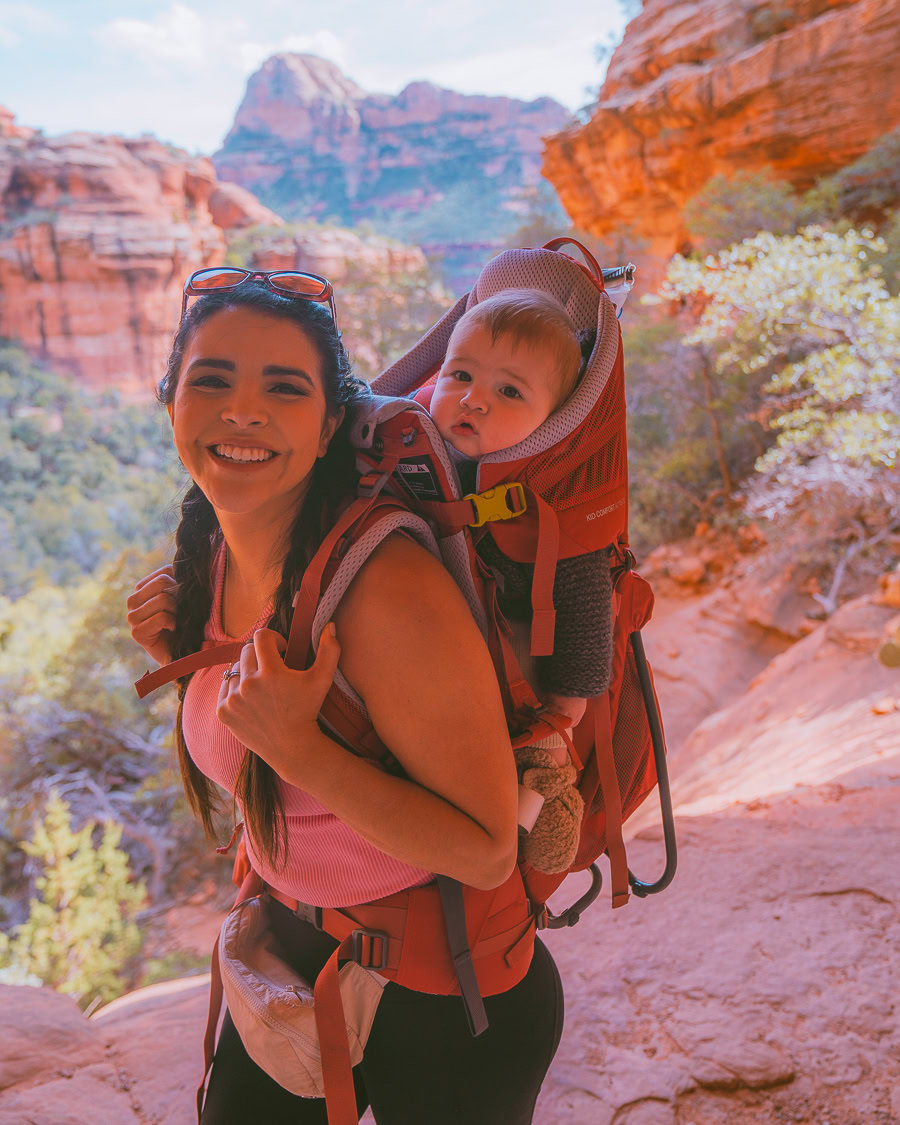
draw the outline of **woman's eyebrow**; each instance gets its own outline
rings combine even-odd
[[[201,357],[191,362],[187,370],[189,372],[198,367],[210,367],[230,371],[235,371],[235,364],[228,360],[222,359]]]
[[[294,376],[305,380],[311,387],[315,387],[314,382],[310,375],[301,369],[297,369],[285,366],[273,365],[267,365],[263,370],[263,376]]]
[[[306,381],[312,389],[315,385],[312,377],[305,371],[286,366],[276,365],[267,365],[263,370],[263,376],[268,377],[276,376],[280,377],[287,376],[293,376]],[[236,364],[230,360],[206,357],[200,357],[191,362],[187,369],[188,373],[199,367],[219,369],[231,372],[236,371]]]

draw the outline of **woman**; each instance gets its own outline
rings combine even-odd
[[[234,794],[242,809],[250,859],[269,884],[303,901],[334,906],[364,902],[447,875],[473,887],[489,889],[506,881],[516,862],[516,777],[499,692],[488,652],[455,583],[429,552],[401,534],[389,535],[369,558],[340,602],[309,671],[290,670],[281,658],[299,578],[354,483],[347,424],[359,393],[331,316],[314,301],[279,295],[252,278],[229,291],[202,295],[180,325],[161,390],[179,455],[194,482],[183,502],[174,563],[141,580],[127,604],[133,638],[160,664],[198,650],[205,641],[245,640],[239,663],[224,680],[216,669],[205,669],[180,686],[177,740],[188,797],[209,831],[212,825],[215,781]],[[415,992],[390,982],[385,989],[362,1061],[353,1071],[359,1113],[371,1105],[379,1125],[531,1122],[536,1097],[561,1035],[562,995],[558,973],[539,941],[525,977],[505,993],[484,997],[490,1028],[473,1039],[459,997]],[[206,1125],[246,1122],[327,1122],[323,1100],[296,1098],[251,1062],[226,1015],[201,1121]],[[404,778],[377,770],[323,735],[315,720],[338,666],[367,707],[377,734],[403,767]],[[313,980],[338,943],[273,902],[273,924],[304,975]]]

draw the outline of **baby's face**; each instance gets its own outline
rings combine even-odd
[[[494,342],[488,329],[474,322],[461,324],[452,334],[446,358],[439,373],[431,404],[431,414],[443,438],[467,458],[476,459],[517,444],[539,427],[556,407],[558,380],[558,360],[550,349],[517,343],[510,335],[502,335]]]

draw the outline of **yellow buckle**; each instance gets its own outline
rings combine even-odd
[[[500,484],[479,494],[467,494],[464,499],[471,501],[475,510],[476,518],[468,526],[479,527],[489,522],[511,519],[523,513],[526,509],[526,502],[523,485],[517,481],[509,484]]]

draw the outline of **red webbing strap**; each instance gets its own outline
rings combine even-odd
[[[571,732],[571,726],[565,724],[561,717],[545,709],[540,712],[539,717],[542,721],[552,727],[565,743],[572,762],[578,770],[583,770],[583,763],[575,747]]]
[[[285,664],[290,668],[301,669],[306,667],[314,618],[319,603],[324,572],[340,539],[349,532],[355,523],[366,515],[378,497],[374,496],[355,499],[344,511],[323,541],[304,573],[300,588],[294,598],[294,607],[287,647],[284,657]]]
[[[508,707],[508,717],[518,714],[523,708],[537,710],[542,705],[523,673],[511,645],[509,625],[500,613],[496,593],[496,582],[491,578],[485,581],[486,603],[490,626],[488,633],[488,644],[501,690]]]
[[[149,671],[134,684],[137,694],[141,699],[159,687],[201,669],[221,664],[231,664],[238,660],[243,646],[243,642],[232,642],[202,649],[197,652],[164,665],[154,671]]]
[[[359,1125],[349,1045],[339,984],[339,958],[350,959],[352,939],[348,935],[334,952],[318,975],[314,987],[314,1012],[321,1057],[328,1125]]]
[[[435,524],[442,539],[473,525],[478,516],[472,501],[465,499],[451,501],[427,501],[417,500],[415,504],[416,510],[419,511]]]
[[[607,851],[610,863],[612,907],[616,908],[624,905],[630,900],[627,862],[622,832],[622,812],[621,797],[613,752],[611,720],[608,693],[594,698],[595,740],[594,753],[603,799]]]
[[[545,656],[553,654],[555,626],[555,612],[553,600],[553,589],[559,550],[559,524],[556,511],[529,487],[525,491],[529,506],[533,506],[538,515],[537,543],[532,584],[532,604],[531,655]]]

